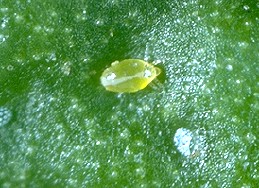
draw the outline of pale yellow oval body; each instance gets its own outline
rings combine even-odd
[[[101,84],[109,91],[121,93],[131,93],[136,92],[143,89],[154,79],[161,73],[160,69],[145,61],[138,59],[126,59],[122,61],[116,61],[112,63],[110,67],[104,70],[100,79],[101,80]]]

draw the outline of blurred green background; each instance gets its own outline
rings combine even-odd
[[[199,0],[167,0],[163,1],[125,0],[0,0],[0,187],[168,187],[235,187],[252,188],[259,184],[258,122],[259,104],[259,0],[242,0],[238,1],[216,0],[211,1]],[[151,62],[157,60],[162,61],[158,66],[164,71],[158,78],[158,87],[149,87],[134,94],[119,94],[106,91],[100,83],[101,72],[114,61],[137,57]],[[176,146],[173,140],[176,130],[183,127],[193,133],[191,155],[183,155]]]

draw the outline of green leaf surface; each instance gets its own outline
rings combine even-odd
[[[259,184],[258,160],[259,108],[259,6],[258,1],[238,1],[217,0],[213,1],[195,0],[136,1],[124,0],[95,1],[91,0],[0,0],[0,170],[0,187],[164,187],[239,187],[252,188]],[[120,94],[107,91],[100,83],[100,75],[114,61],[131,58],[142,59],[150,62],[159,61],[158,67],[162,70],[154,85],[132,94]],[[190,145],[184,144],[188,152],[184,154],[175,141],[177,130],[186,130],[191,138]]]

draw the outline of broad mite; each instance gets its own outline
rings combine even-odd
[[[145,61],[138,59],[126,59],[122,61],[116,61],[112,63],[110,67],[104,70],[100,79],[101,80],[101,84],[109,91],[121,93],[131,93],[136,92],[143,89],[158,76],[161,72],[161,70],[153,65]]]

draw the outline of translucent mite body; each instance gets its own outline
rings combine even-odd
[[[136,92],[143,89],[153,80],[161,73],[161,70],[153,65],[149,63],[139,59],[126,59],[122,61],[116,61],[112,63],[110,67],[104,70],[100,79],[101,80],[101,84],[109,91],[121,93],[131,93]]]

